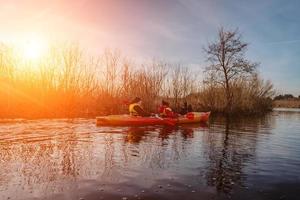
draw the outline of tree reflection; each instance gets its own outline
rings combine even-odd
[[[259,131],[262,120],[265,126],[267,126],[265,123],[269,121],[265,118],[239,119],[232,119],[228,118],[221,118],[217,119],[218,123],[210,128],[210,135],[206,136],[204,139],[208,149],[207,149],[209,161],[209,169],[207,172],[207,181],[208,185],[215,186],[218,191],[230,194],[234,186],[237,185],[242,188],[247,177],[242,170],[248,161],[254,158],[257,143],[259,135]]]

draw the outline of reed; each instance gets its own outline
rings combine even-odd
[[[189,101],[197,111],[210,110],[217,112],[224,112],[225,94],[221,87],[211,82],[202,83],[197,74],[188,67],[178,63],[174,64],[157,60],[141,63],[136,63],[122,55],[119,51],[106,50],[101,56],[90,56],[75,44],[56,45],[52,47],[43,59],[35,63],[28,62],[15,55],[13,47],[1,44],[0,49],[0,118],[17,118],[92,117],[99,115],[127,113],[127,102],[139,95],[143,100],[145,109],[155,112],[161,99],[169,100],[174,109],[178,110],[183,101]],[[270,82],[265,82],[254,76],[249,82],[242,79],[235,80],[230,86],[233,91],[233,107],[232,112],[243,112],[247,113],[262,112],[270,108],[269,98],[272,94],[272,86]]]
[[[293,99],[278,100],[274,100],[273,102],[273,106],[279,108],[300,108],[300,100],[299,98],[295,98]]]
[[[236,80],[230,85],[232,94],[232,103],[231,114],[235,115],[238,114],[262,114],[271,110],[272,110],[272,98],[274,94],[273,86],[270,81],[264,81],[255,75],[251,80],[240,79]],[[193,102],[197,110],[210,110],[214,112],[221,113],[226,113],[226,94],[223,88],[217,85],[211,83],[207,83],[203,85],[205,85],[199,93],[190,95],[190,102]]]

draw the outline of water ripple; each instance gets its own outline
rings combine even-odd
[[[130,198],[171,199],[224,198],[230,198],[243,193],[243,199],[264,199],[263,191],[273,192],[288,196],[287,190],[278,190],[278,185],[293,185],[289,188],[300,186],[300,112],[278,110],[262,118],[241,118],[237,120],[229,120],[219,117],[213,118],[208,126],[192,125],[177,127],[162,127],[158,126],[142,127],[96,127],[94,119],[16,120],[0,120],[0,199],[95,199],[99,197],[115,199]]]

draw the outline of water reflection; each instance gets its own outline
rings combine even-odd
[[[69,199],[73,199],[90,194],[101,192],[109,197],[124,195],[135,195],[143,190],[148,191],[147,195],[152,198],[156,197],[158,188],[162,188],[158,198],[179,199],[180,195],[188,196],[190,200],[197,197],[188,195],[205,193],[232,195],[237,188],[248,188],[253,177],[249,170],[252,166],[256,166],[262,152],[260,145],[266,145],[274,134],[275,127],[280,127],[286,116],[276,113],[260,118],[230,120],[223,118],[214,118],[209,126],[205,125],[189,125],[177,127],[163,127],[159,126],[147,127],[96,127],[93,120],[41,120],[26,122],[0,124],[0,199],[29,199],[34,197],[41,199],[48,197],[55,199],[53,194],[67,194]],[[268,169],[273,163],[264,164],[269,160],[263,160],[262,170],[267,171],[273,169]],[[289,167],[295,171],[294,165],[300,164],[299,157]],[[290,123],[298,119],[299,115],[288,118]],[[298,142],[293,148],[297,148]]]
[[[188,125],[177,127],[168,126],[162,127],[130,127],[126,130],[126,134],[125,141],[126,142],[134,144],[134,143],[138,143],[144,139],[146,139],[150,134],[155,132],[158,133],[158,138],[162,139],[160,140],[162,141],[170,139],[170,135],[173,135],[177,133],[180,133],[183,139],[185,140],[189,138],[193,138],[193,136],[195,128],[208,128],[208,124],[201,124],[199,125]]]
[[[265,129],[269,127],[272,122],[274,126],[274,121],[271,121],[269,116],[258,118],[240,118],[236,119],[224,118],[217,118],[215,123],[212,126],[208,132],[212,133],[203,139],[208,146],[209,168],[207,172],[207,184],[210,185],[215,186],[218,192],[231,193],[233,188],[237,185],[244,188],[247,176],[243,169],[247,163],[254,159],[258,138],[260,135],[260,129]]]
[[[155,131],[155,129],[154,127],[150,128],[144,127],[129,127],[127,131],[126,132],[125,142],[132,143],[132,144],[136,144],[138,143],[144,138],[148,135],[149,135],[151,131]]]

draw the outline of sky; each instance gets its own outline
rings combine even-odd
[[[8,1],[0,0],[0,42],[11,42],[20,41],[32,36],[52,40],[78,42],[83,48],[100,55],[104,49],[119,49],[123,55],[142,60],[161,59],[172,62],[179,62],[190,66],[200,71],[204,69],[206,64],[203,49],[208,43],[216,39],[218,29],[222,26],[226,29],[234,30],[237,28],[243,36],[243,40],[250,44],[246,55],[250,60],[261,63],[259,69],[263,78],[272,81],[278,93],[291,93],[297,96],[300,94],[300,0],[253,0],[249,1],[243,0],[51,0],[12,0]]]

